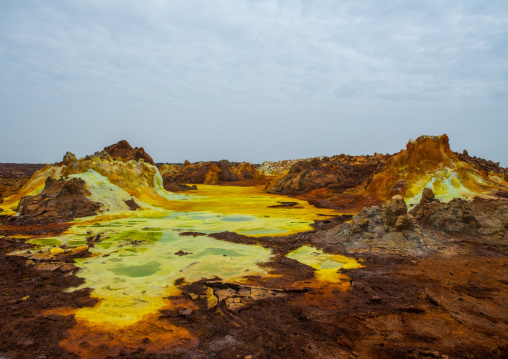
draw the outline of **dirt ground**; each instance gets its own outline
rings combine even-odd
[[[462,358],[508,358],[508,257],[504,246],[490,244],[473,236],[447,234],[428,228],[429,232],[443,243],[458,245],[461,250],[419,257],[365,254],[360,256],[364,268],[344,270],[346,284],[316,285],[313,269],[282,255],[293,248],[306,243],[311,245],[322,229],[285,238],[267,237],[259,240],[279,253],[278,259],[266,264],[274,274],[286,274],[282,277],[269,279],[251,278],[250,284],[256,288],[279,291],[283,295],[242,303],[241,308],[228,308],[225,300],[209,310],[206,299],[195,299],[195,310],[176,309],[161,312],[159,319],[186,329],[200,340],[195,348],[169,353],[144,353],[143,348],[127,349],[112,357],[149,358]],[[0,268],[0,311],[0,358],[71,358],[77,355],[65,351],[58,343],[75,324],[74,317],[43,313],[47,309],[74,308],[95,305],[87,290],[70,293],[64,292],[65,288],[79,284],[81,280],[75,276],[57,271],[38,271],[26,266],[23,258],[5,255],[10,251],[27,247],[23,240],[7,236],[1,239]],[[182,298],[188,298],[189,293],[204,294],[207,288],[224,288],[232,286],[212,278],[194,283],[181,283]],[[225,233],[214,236],[240,243],[248,237]],[[91,357],[108,357],[101,351],[99,347]]]
[[[363,268],[343,270],[340,282],[334,283],[319,282],[312,268],[283,255],[305,244],[313,245],[331,253],[344,253],[344,247],[324,240],[332,229],[351,219],[349,215],[315,222],[314,230],[285,237],[252,238],[228,232],[213,234],[213,238],[239,243],[256,243],[272,249],[276,257],[263,265],[272,272],[283,276],[265,278],[253,277],[244,285],[224,282],[217,278],[210,278],[192,283],[178,281],[182,294],[171,298],[174,302],[191,304],[161,311],[156,317],[160,328],[167,328],[168,336],[175,327],[184,329],[197,339],[194,344],[163,351],[151,350],[148,337],[138,348],[115,342],[115,352],[110,351],[107,335],[98,343],[82,340],[72,352],[61,346],[78,323],[72,315],[59,315],[53,313],[96,305],[88,289],[67,293],[66,289],[83,283],[77,271],[37,270],[25,264],[27,259],[7,254],[15,250],[26,249],[30,247],[20,235],[52,235],[67,229],[66,223],[44,224],[15,222],[0,226],[0,359],[29,358],[76,358],[80,357],[101,358],[339,358],[508,358],[508,246],[503,239],[491,240],[471,231],[452,233],[421,224],[421,229],[435,244],[435,249],[419,255],[407,255],[370,251],[354,254],[362,262]]]

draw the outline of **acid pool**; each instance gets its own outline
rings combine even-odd
[[[86,280],[81,287],[70,289],[92,288],[92,296],[100,300],[96,307],[80,309],[75,314],[79,320],[120,327],[133,324],[149,314],[157,312],[167,304],[167,297],[176,290],[175,280],[181,278],[191,282],[206,278],[219,277],[223,280],[242,282],[247,275],[269,276],[265,268],[259,265],[270,261],[272,254],[270,250],[258,245],[235,244],[210,238],[205,234],[227,231],[253,236],[268,235],[283,235],[309,229],[314,220],[333,213],[329,211],[318,210],[304,202],[299,203],[298,208],[269,208],[284,197],[267,195],[261,189],[251,188],[205,186],[204,191],[195,193],[185,201],[175,201],[173,210],[167,208],[156,213],[152,211],[138,211],[135,216],[105,221],[103,217],[81,219],[64,234],[58,237],[32,240],[47,249],[60,246],[75,247],[85,245],[88,238],[100,235],[98,242],[90,250],[92,257],[76,259],[76,264],[80,269],[77,274]],[[352,265],[351,259],[341,256],[328,255],[311,247],[303,247],[287,255],[316,269],[317,279],[334,281],[334,274],[342,266]],[[179,235],[183,232],[198,232],[204,235]]]

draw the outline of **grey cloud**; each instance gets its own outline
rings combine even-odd
[[[456,133],[458,143],[469,143],[470,151],[508,165],[508,158],[501,146],[506,126],[508,64],[505,59],[508,51],[508,6],[502,1],[396,1],[392,2],[364,1],[193,1],[176,2],[127,0],[74,2],[4,1],[0,13],[0,119],[2,127],[0,138],[0,161],[56,161],[67,149],[84,155],[123,137],[146,149],[159,161],[202,160],[224,158],[255,161],[347,152],[393,152],[402,148],[409,137],[449,132],[452,142]],[[477,138],[478,128],[492,139]]]

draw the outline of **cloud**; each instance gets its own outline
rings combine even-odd
[[[214,159],[218,156],[251,161],[298,156],[330,154],[358,148],[362,140],[379,146],[371,152],[397,151],[408,138],[419,136],[417,132],[455,132],[492,158],[508,163],[494,143],[477,141],[475,130],[457,130],[455,117],[459,115],[464,129],[480,123],[488,134],[500,140],[499,122],[506,112],[508,68],[508,8],[503,1],[480,2],[397,1],[386,3],[375,1],[225,1],[143,1],[73,2],[5,1],[0,17],[0,115],[3,127],[9,124],[9,136],[2,131],[2,161],[14,161],[35,158],[26,145],[13,155],[6,149],[18,146],[11,141],[21,138],[39,148],[37,160],[48,161],[70,149],[83,155],[101,148],[122,134],[133,139],[162,161],[180,161],[186,157],[197,159]],[[331,134],[340,134],[344,128],[352,132],[335,142]],[[392,131],[402,118],[405,130]],[[46,138],[56,138],[50,145],[43,146]],[[87,144],[82,144],[81,134],[86,134]],[[389,140],[398,137],[398,148]],[[275,140],[261,144],[263,137]]]

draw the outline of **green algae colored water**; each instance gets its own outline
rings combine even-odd
[[[181,231],[208,233],[228,231],[246,234],[263,234],[284,233],[291,224],[286,218],[270,218],[241,215],[221,215],[216,213],[196,212],[168,212],[165,217],[135,217],[113,220],[96,225],[78,225],[71,228],[69,232],[60,237],[34,240],[34,242],[51,247],[62,246],[74,247],[86,244],[86,238],[100,234],[100,240],[90,250],[92,257],[76,259],[76,263],[80,268],[78,276],[85,278],[85,283],[78,288],[93,288],[92,296],[101,299],[97,307],[78,310],[77,316],[90,321],[128,325],[140,320],[143,316],[155,312],[164,306],[164,298],[173,287],[175,280],[182,278],[188,282],[217,277],[225,281],[238,280],[247,275],[269,275],[260,264],[270,261],[272,254],[270,250],[258,245],[246,245],[217,240],[204,235],[188,236],[180,236]],[[319,269],[338,268],[344,263],[338,263],[336,258],[327,256],[306,247],[289,256],[306,264],[306,256],[314,259],[309,265],[319,262]]]

